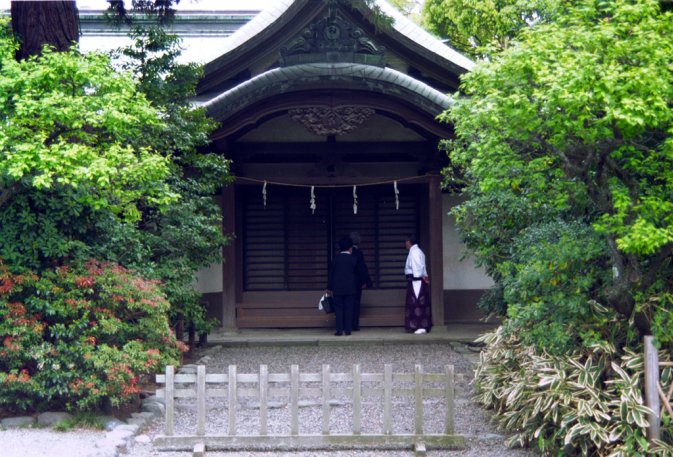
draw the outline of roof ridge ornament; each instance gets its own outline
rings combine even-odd
[[[379,45],[366,34],[363,29],[342,17],[337,10],[338,2],[330,1],[327,15],[310,24],[284,46],[280,48],[279,66],[288,66],[309,63],[323,62],[327,63],[342,62],[348,62],[385,67],[385,47]]]

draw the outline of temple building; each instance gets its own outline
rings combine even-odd
[[[318,311],[317,304],[327,284],[328,268],[339,238],[358,232],[374,286],[363,292],[361,326],[403,326],[406,281],[403,272],[406,255],[404,240],[408,234],[416,234],[427,257],[435,327],[450,323],[475,322],[481,318],[475,303],[493,281],[469,259],[463,260],[464,249],[449,212],[463,197],[443,192],[441,171],[449,161],[437,147],[441,139],[453,137],[452,126],[438,122],[436,116],[449,107],[449,95],[458,89],[460,75],[470,70],[474,63],[406,18],[384,0],[277,0],[265,11],[180,11],[169,30],[183,38],[183,60],[207,63],[195,102],[220,124],[212,136],[211,150],[230,158],[236,183],[223,188],[219,198],[224,216],[224,231],[234,235],[234,241],[224,249],[225,262],[202,271],[195,286],[202,294],[210,316],[219,319],[224,329],[333,327],[333,316]],[[127,43],[126,30],[111,27],[99,11],[80,11],[82,51],[114,49]]]
[[[198,285],[211,315],[219,318],[226,329],[251,328],[331,327],[333,317],[317,311],[318,301],[327,284],[328,265],[336,252],[336,240],[356,230],[361,236],[361,245],[374,285],[363,292],[361,326],[403,326],[406,282],[403,273],[406,254],[404,243],[406,234],[417,233],[429,267],[435,326],[450,322],[475,321],[480,317],[474,304],[491,280],[470,261],[461,262],[462,248],[448,212],[461,198],[441,192],[441,171],[449,160],[438,148],[439,140],[453,136],[452,127],[437,121],[436,116],[449,107],[449,94],[457,90],[460,75],[470,70],[472,62],[404,17],[385,1],[307,0],[279,0],[235,32],[218,47],[219,56],[207,64],[195,101],[221,124],[212,136],[211,149],[231,159],[236,183],[224,188],[220,197],[226,233],[234,233],[235,241],[224,249],[225,262],[201,273]]]

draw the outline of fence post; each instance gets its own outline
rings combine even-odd
[[[197,398],[197,436],[205,436],[206,401],[206,367],[203,365],[198,365],[197,368],[196,390]]]
[[[384,406],[383,429],[383,433],[387,435],[392,434],[392,419],[391,415],[392,403],[392,364],[384,364]]]
[[[454,434],[454,406],[455,388],[454,365],[445,365],[446,375],[445,398],[446,405],[445,434],[450,435]]]
[[[291,435],[299,435],[298,407],[299,389],[299,365],[291,365],[290,382],[290,392],[291,414]]]
[[[648,415],[649,426],[647,430],[647,435],[649,442],[660,439],[660,414],[661,408],[658,390],[659,377],[658,356],[657,350],[653,343],[653,336],[644,336],[645,388],[646,406],[652,410],[652,413]]]
[[[228,435],[232,436],[236,434],[236,418],[237,396],[237,365],[229,365],[228,376],[228,402],[229,406],[228,425]]]
[[[353,435],[361,435],[361,419],[362,401],[361,369],[359,364],[354,364],[353,367]]]
[[[165,422],[166,420],[165,432],[167,436],[172,436],[174,432],[174,366],[170,365],[166,365],[165,394]]]
[[[260,435],[267,435],[267,426],[268,412],[267,408],[268,400],[268,369],[267,365],[260,365],[259,387],[260,391]]]
[[[415,381],[415,435],[423,435],[423,371],[421,365],[415,365],[415,373],[414,377]]]
[[[322,367],[322,396],[323,394],[322,403],[322,435],[329,435],[330,398],[330,365],[324,364]]]

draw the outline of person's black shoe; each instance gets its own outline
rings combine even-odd
[[[345,332],[346,337],[347,336],[350,336],[351,334],[351,332]]]
[[[334,335],[337,336],[341,336],[344,334],[341,332],[335,332]]]

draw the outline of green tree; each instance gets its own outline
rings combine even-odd
[[[203,110],[194,108],[190,101],[202,73],[201,66],[194,64],[181,64],[177,62],[181,52],[179,36],[167,33],[161,26],[133,26],[129,32],[134,44],[116,51],[117,61],[124,71],[131,72],[139,83],[139,88],[164,115],[164,127],[149,138],[153,147],[172,159],[168,182],[171,189],[182,196],[160,212],[152,204],[144,207],[141,225],[118,224],[113,218],[99,225],[102,231],[96,238],[97,257],[105,256],[140,271],[147,277],[161,280],[166,294],[172,304],[171,313],[174,322],[181,318],[201,332],[206,332],[210,327],[205,318],[205,311],[200,302],[200,295],[193,288],[196,271],[213,263],[222,262],[221,249],[230,239],[222,233],[221,210],[214,197],[221,187],[230,183],[229,162],[223,156],[206,152],[203,148],[209,143],[209,134],[216,124],[206,116]]]
[[[181,0],[132,0],[130,12],[126,7],[128,5],[122,0],[108,0],[108,8],[106,13],[113,22],[125,22],[128,24],[133,24],[133,13],[139,13],[144,16],[156,18],[158,24],[164,24],[169,23],[175,18],[175,11],[174,6],[179,4]]]
[[[135,140],[149,131],[163,128],[162,116],[139,90],[132,77],[113,71],[108,57],[98,54],[82,55],[75,51],[55,52],[46,47],[42,54],[19,62],[14,59],[15,44],[9,35],[5,23],[0,41],[0,117],[3,127],[0,131],[0,221],[0,252],[6,259],[33,265],[48,257],[57,258],[68,254],[64,252],[56,254],[47,252],[40,243],[50,236],[49,231],[33,232],[30,225],[18,226],[15,217],[46,227],[55,219],[63,219],[64,213],[81,214],[105,211],[129,221],[139,220],[141,212],[138,207],[149,204],[162,208],[177,198],[166,181],[170,171],[168,159],[146,144],[140,144]],[[45,205],[59,206],[61,213],[41,214],[33,212],[29,204],[37,197]],[[36,253],[29,259],[18,259],[29,251]],[[24,239],[25,243],[10,235],[12,231]]]
[[[126,401],[138,394],[137,375],[153,370],[162,363],[175,362],[179,346],[168,326],[168,302],[156,284],[118,266],[91,261],[84,268],[82,260],[90,252],[99,223],[106,220],[129,226],[139,224],[147,206],[162,211],[179,198],[170,182],[172,163],[148,142],[138,141],[166,130],[163,113],[150,104],[131,75],[115,71],[108,56],[97,54],[82,55],[74,49],[58,52],[46,45],[38,55],[19,61],[14,58],[17,47],[4,20],[0,24],[0,162],[0,323],[0,338],[5,342],[0,354],[0,382],[4,387],[0,402],[20,408],[52,406],[87,408]],[[78,272],[66,281],[67,271]],[[123,300],[129,308],[118,306]],[[35,267],[37,275],[26,268]]]
[[[540,22],[547,22],[560,10],[562,1],[557,0],[426,0],[423,9],[423,23],[430,31],[447,40],[450,46],[472,57],[478,57],[505,49],[520,30]]]
[[[201,74],[201,68],[193,64],[182,65],[175,62],[181,52],[178,38],[157,26],[148,28],[134,27],[131,33],[134,45],[120,52],[123,73],[135,77],[134,91],[144,96],[159,122],[152,124],[142,121],[135,122],[133,134],[123,136],[117,131],[109,138],[121,138],[129,151],[158,151],[151,156],[162,163],[148,171],[136,166],[137,174],[152,183],[153,175],[162,172],[164,191],[169,198],[163,202],[146,192],[134,207],[124,202],[107,205],[89,201],[98,193],[75,181],[74,186],[55,186],[36,188],[18,194],[14,188],[3,188],[2,201],[11,202],[0,214],[3,223],[0,232],[4,241],[0,246],[0,253],[9,263],[39,268],[70,258],[95,258],[113,260],[139,271],[146,277],[160,279],[171,304],[171,313],[174,318],[183,317],[202,331],[209,329],[199,295],[192,288],[196,271],[207,265],[221,261],[221,247],[228,241],[221,231],[221,212],[213,197],[228,180],[228,162],[221,156],[205,153],[201,150],[207,143],[214,124],[203,111],[192,107],[190,100]],[[147,2],[135,6],[145,13],[154,13],[166,20],[168,10],[158,10]],[[75,171],[89,177],[96,170],[83,164]],[[112,81],[119,75],[108,65],[105,73]],[[131,212],[121,219],[116,214],[120,207]],[[57,153],[46,164],[57,164]],[[71,204],[73,200],[81,197],[87,201]],[[18,166],[24,159],[15,156]],[[90,138],[95,145],[98,138]]]
[[[422,16],[421,14],[423,6],[423,2],[420,0],[389,0],[389,2],[399,10],[402,14],[416,23],[419,24],[422,22]]]
[[[456,211],[468,242],[500,285],[500,297],[514,327],[523,328],[558,321],[570,325],[574,338],[565,342],[588,341],[609,324],[597,321],[593,330],[573,325],[588,322],[581,301],[597,300],[631,321],[642,332],[654,331],[662,344],[670,344],[673,326],[670,318],[671,302],[673,226],[673,77],[669,59],[673,52],[673,16],[652,0],[627,0],[609,1],[581,0],[551,23],[541,23],[521,30],[515,42],[490,61],[479,64],[463,81],[464,94],[443,117],[456,125],[456,140],[446,144],[454,163],[463,167],[472,202]],[[560,289],[547,286],[555,279],[559,284],[574,285],[561,296],[555,294]],[[545,231],[544,226],[551,223],[567,227]],[[494,213],[487,219],[480,218],[488,210]],[[544,268],[559,274],[545,274]],[[479,206],[490,201],[491,207]]]

